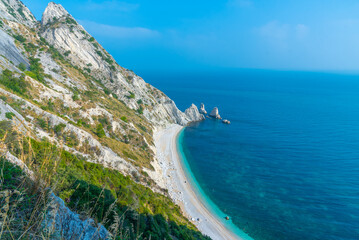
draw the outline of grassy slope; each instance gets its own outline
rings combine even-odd
[[[120,229],[122,233],[126,232],[131,240],[141,235],[140,239],[169,239],[173,237],[180,239],[206,239],[196,229],[182,214],[179,207],[172,202],[169,198],[159,193],[155,193],[150,189],[134,182],[130,177],[126,177],[117,171],[105,168],[101,165],[87,162],[80,158],[45,141],[40,141],[30,138],[21,137],[12,127],[10,121],[1,121],[0,126],[0,137],[2,141],[12,153],[27,163],[38,176],[52,187],[55,193],[65,200],[71,209],[84,215],[93,217],[98,222],[102,222],[105,226],[110,227],[114,221],[115,216],[123,216],[123,223]],[[6,172],[13,169],[7,165],[2,169]],[[114,202],[116,207],[110,207]]]

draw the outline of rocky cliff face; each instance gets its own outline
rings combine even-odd
[[[186,116],[193,121],[201,121],[205,119],[204,115],[200,114],[196,105],[192,104],[190,108],[188,108],[185,112]]]
[[[87,219],[83,220],[80,215],[73,212],[66,206],[63,200],[51,193],[50,197],[50,206],[48,210],[48,215],[44,223],[51,233],[52,239],[65,239],[88,240],[112,239],[110,234],[103,225],[95,223],[94,219]]]
[[[15,44],[14,39],[5,32],[4,31],[0,29],[0,54],[5,66],[4,67],[12,68],[14,67],[10,65],[16,65],[16,66],[22,63],[26,64],[27,66],[29,65],[27,60],[20,52],[20,51]],[[10,63],[12,62],[13,64]]]
[[[194,119],[178,110],[174,102],[159,90],[144,82],[144,80],[132,72],[119,66],[111,55],[80,25],[73,18],[62,6],[51,2],[46,9],[43,15],[41,23],[41,31],[40,35],[51,45],[60,51],[60,53],[67,55],[68,59],[74,64],[90,74],[93,78],[100,79],[106,88],[110,89],[118,96],[120,100],[125,102],[130,109],[140,109],[139,100],[145,105],[144,110],[146,118],[151,121],[154,125],[160,125],[164,126],[168,123],[176,123],[181,125],[185,125],[192,121],[199,121],[195,117]]]
[[[21,1],[17,0],[0,0],[0,17],[14,22],[20,23],[26,26],[31,28],[35,27],[38,23],[34,16],[29,10]]]

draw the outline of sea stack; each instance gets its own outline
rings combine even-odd
[[[200,110],[199,110],[201,114],[207,115],[205,114],[207,114],[207,110],[206,112],[205,107],[203,103],[201,103],[200,108]]]
[[[221,115],[220,117],[218,109],[216,106],[211,112],[209,115],[210,116],[217,119],[221,119]]]

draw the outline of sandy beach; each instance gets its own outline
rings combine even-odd
[[[182,163],[177,151],[177,146],[176,139],[183,127],[176,125],[172,125],[169,127],[155,133],[156,152],[158,161],[161,168],[165,186],[166,186],[173,201],[179,205],[184,213],[198,228],[203,234],[210,236],[213,240],[230,239],[241,239],[224,226],[217,217],[212,214],[204,205],[200,199],[196,196],[195,192],[189,182],[183,169]]]

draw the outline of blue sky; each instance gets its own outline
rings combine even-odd
[[[323,71],[359,71],[359,1],[349,0],[265,0],[261,1],[247,0],[170,0],[164,1],[152,0],[121,1],[117,0],[60,0],[56,2],[63,5],[116,59],[120,65],[138,71],[180,70],[185,71],[234,68],[248,68]],[[39,20],[47,4],[45,0],[23,0]]]

